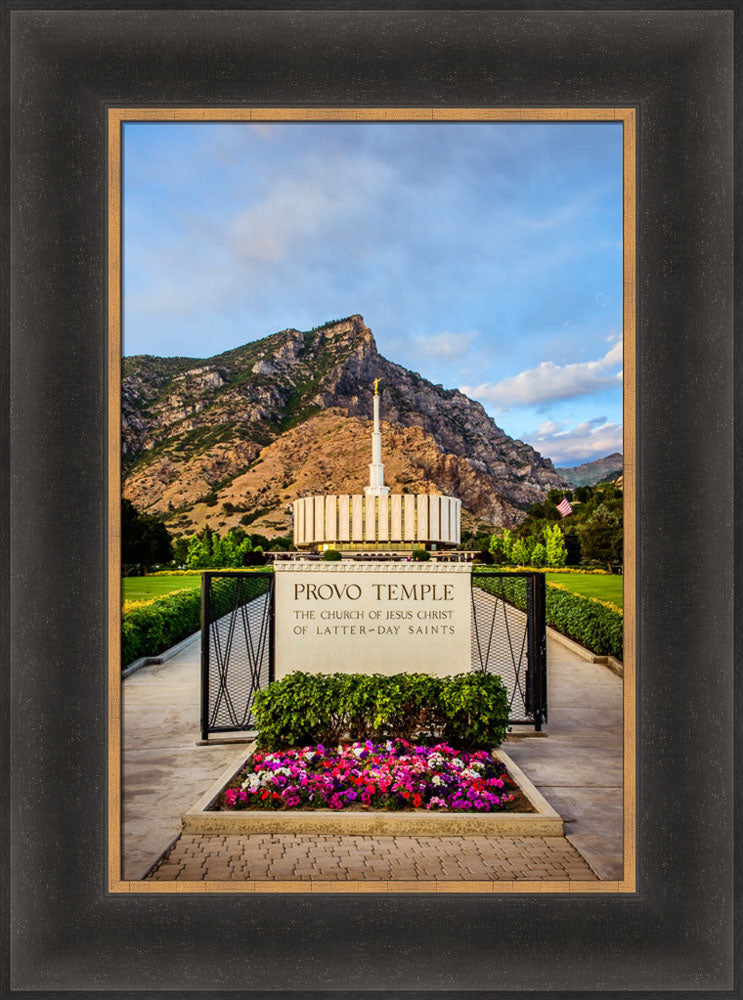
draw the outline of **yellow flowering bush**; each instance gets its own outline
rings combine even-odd
[[[249,567],[230,567],[203,569],[163,570],[145,574],[149,577],[192,576],[199,576],[205,572],[262,572],[273,571],[271,566],[260,565]]]
[[[579,569],[564,567],[545,567],[523,566],[497,566],[499,572],[538,572],[554,574],[593,575],[610,575],[607,570],[601,569]]]

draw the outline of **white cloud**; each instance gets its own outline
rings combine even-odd
[[[437,334],[416,336],[413,340],[416,355],[441,361],[448,362],[464,359],[474,341],[479,335],[478,331],[456,332],[443,331]]]
[[[361,217],[367,205],[377,200],[389,181],[391,169],[361,154],[350,154],[333,160],[332,167],[318,159],[306,161],[301,169],[277,177],[261,202],[244,211],[235,219],[227,238],[233,242],[237,253],[247,259],[274,263],[296,253],[307,246],[326,240],[347,240],[346,232],[357,218],[361,229]],[[360,230],[357,234],[358,244],[363,245],[363,236]]]
[[[237,198],[234,213],[227,219],[198,210],[179,215],[176,236],[154,242],[142,252],[141,270],[149,276],[148,284],[127,296],[127,309],[147,315],[187,315],[200,307],[220,311],[236,308],[243,299],[285,291],[292,276],[300,275],[307,285],[319,284],[339,248],[351,258],[364,258],[378,249],[369,240],[364,220],[369,205],[383,201],[394,171],[392,167],[362,153],[352,152],[334,157],[331,165],[311,155],[267,180],[258,197],[246,207]]]
[[[598,417],[569,428],[565,423],[551,420],[545,422],[533,432],[525,434],[524,439],[543,455],[552,459],[555,464],[569,465],[577,464],[606,456],[614,452],[623,452],[623,425],[607,421],[605,417]]]
[[[574,363],[560,366],[550,360],[494,384],[484,383],[474,387],[466,386],[459,387],[464,394],[495,404],[500,412],[516,406],[535,406],[541,409],[550,403],[593,394],[616,386],[621,380],[621,371],[612,373],[611,369],[622,363],[622,341],[617,341],[602,358],[591,361]]]

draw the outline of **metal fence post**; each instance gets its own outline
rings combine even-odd
[[[527,644],[527,667],[524,698],[526,714],[535,718],[535,727],[538,731],[540,727],[538,715],[535,710],[535,676],[537,664],[536,650],[537,644],[537,631],[535,625],[535,578],[537,574],[531,573],[526,578]]]
[[[547,703],[547,661],[546,638],[546,582],[544,573],[536,573],[535,577],[534,604],[535,636],[536,640],[535,649],[535,683],[536,691],[535,718],[537,731],[541,731],[542,722],[548,722]]]
[[[209,645],[210,637],[209,633],[210,627],[210,591],[211,573],[203,572],[201,578],[201,717],[200,721],[201,729],[201,737],[203,741],[208,741],[209,735]]]
[[[269,614],[269,661],[268,680],[271,684],[275,679],[275,630],[276,608],[276,581],[275,574],[271,572],[269,582],[268,599],[270,603]]]

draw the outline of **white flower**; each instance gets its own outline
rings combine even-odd
[[[464,762],[460,758],[456,757],[452,759],[451,764],[452,766],[460,769],[464,767]]]

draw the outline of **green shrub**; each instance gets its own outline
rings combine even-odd
[[[341,552],[335,549],[327,549],[323,551],[322,559],[326,561],[337,561],[342,559],[342,555]]]
[[[621,660],[623,656],[623,616],[620,612],[607,607],[605,603],[547,584],[545,595],[545,618],[548,625],[599,655],[612,655]],[[475,584],[504,599],[522,610],[526,610],[526,588],[524,578],[518,577],[480,577]]]
[[[548,624],[592,651],[599,655],[612,655],[621,660],[623,656],[623,615],[592,599],[547,585],[546,591],[546,616]]]
[[[427,674],[401,673],[389,676],[377,676],[373,722],[374,735],[389,738],[400,738],[411,741],[417,738],[434,739],[441,730],[445,720],[442,711],[442,689],[446,679]]]
[[[430,561],[430,551],[423,549],[415,549],[412,553],[411,557],[413,561]]]
[[[201,619],[201,593],[199,588],[172,592],[145,604],[122,612],[121,660],[123,668],[142,656],[156,656],[200,629]],[[233,578],[213,581],[211,593],[213,615],[226,614],[234,604],[234,588],[238,585]],[[244,595],[249,598],[251,586],[257,597],[266,590],[266,585],[263,580],[251,579],[247,573],[242,583]]]
[[[480,671],[454,676],[442,687],[442,708],[446,721],[443,735],[446,741],[456,747],[480,747],[487,748],[499,746],[505,736],[509,717],[509,703],[506,689],[499,676],[486,671]]]
[[[145,606],[124,611],[122,615],[122,639],[121,652],[122,666],[126,666],[140,657],[157,655],[199,629],[201,610],[201,595],[198,589],[173,592],[149,603]]]
[[[403,739],[428,743],[446,741],[459,748],[495,748],[505,736],[509,711],[507,692],[499,676],[484,672],[463,674],[445,678],[424,674],[312,674],[296,671],[256,693],[253,708],[259,732],[258,748],[270,750],[323,743],[332,744],[345,737],[355,740]]]

